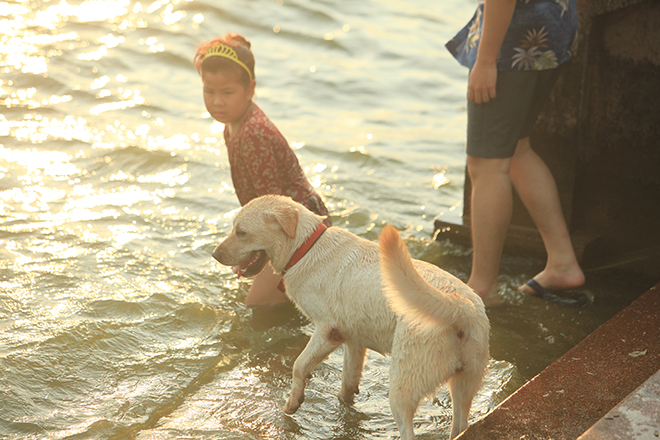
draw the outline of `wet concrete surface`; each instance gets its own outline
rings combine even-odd
[[[628,440],[633,439],[648,440],[660,438],[660,370],[659,370],[604,417],[582,435],[578,440]]]
[[[575,440],[593,427],[613,409],[660,370],[660,284],[659,282],[578,344],[511,395],[487,416],[470,427],[460,436],[459,440],[492,439],[534,439]],[[604,437],[586,437],[587,440],[606,438],[635,438],[631,437],[617,437],[615,426],[608,432],[608,424],[603,422],[605,431],[599,431]],[[658,421],[659,413],[651,409],[650,417]],[[646,433],[653,439],[655,430]],[[649,387],[658,386],[652,379]]]

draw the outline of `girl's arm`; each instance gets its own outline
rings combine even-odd
[[[475,63],[470,73],[468,87],[468,99],[478,104],[485,103],[496,97],[497,59],[503,40],[511,21],[517,0],[485,0],[484,7],[483,29]]]

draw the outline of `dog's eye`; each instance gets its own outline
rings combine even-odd
[[[240,229],[237,229],[236,232],[236,236],[240,238],[246,236],[247,234],[244,230]]]

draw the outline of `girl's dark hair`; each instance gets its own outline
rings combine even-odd
[[[238,78],[239,82],[246,86],[250,85],[251,79],[246,70],[241,66],[230,59],[218,56],[214,56],[204,59],[207,52],[211,47],[221,44],[231,47],[236,53],[240,61],[249,69],[253,79],[255,78],[254,68],[255,64],[255,59],[250,49],[252,44],[243,36],[239,34],[228,34],[223,38],[216,38],[211,41],[200,44],[195,54],[193,62],[199,74],[203,75],[204,72],[213,73],[226,70],[235,72]]]

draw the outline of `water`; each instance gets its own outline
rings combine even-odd
[[[472,15],[473,1],[379,1],[341,2],[301,0],[161,0],[143,3],[132,0],[35,0],[0,2],[0,216],[0,439],[176,438],[253,439],[388,439],[397,436],[387,401],[388,360],[370,352],[360,393],[352,407],[341,404],[336,397],[340,386],[341,352],[335,353],[313,373],[302,409],[291,418],[280,413],[288,392],[292,364],[314,329],[290,308],[269,311],[251,310],[242,305],[247,286],[209,256],[213,248],[230,230],[231,218],[239,206],[233,191],[220,125],[208,118],[202,102],[201,81],[191,63],[196,44],[231,30],[251,38],[257,61],[257,101],[292,144],[309,179],[327,202],[335,224],[374,241],[385,221],[399,228],[415,257],[435,262],[464,279],[469,270],[469,249],[431,241],[434,215],[460,223],[463,194],[466,72],[444,51],[443,44]],[[521,256],[508,256],[503,263],[502,289],[507,305],[492,311],[492,358],[485,384],[473,405],[472,423],[632,300],[625,292],[642,292],[642,286],[593,274],[586,289],[600,300],[584,310],[565,309],[517,294],[515,287],[538,271],[540,262]],[[441,388],[436,398],[421,405],[415,427],[422,440],[448,436],[451,407],[447,391]]]

